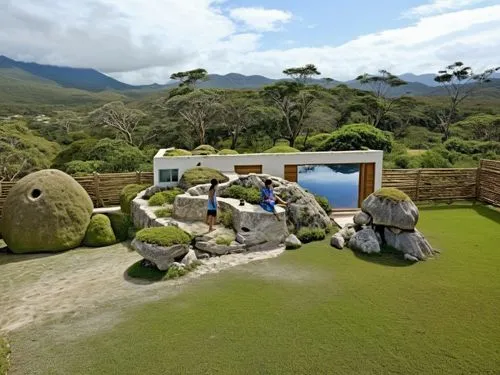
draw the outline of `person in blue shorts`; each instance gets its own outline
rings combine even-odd
[[[274,214],[279,221],[280,219],[278,215],[275,208],[277,201],[279,205],[286,205],[288,204],[276,195],[275,195],[272,184],[272,181],[268,179],[265,182],[265,186],[261,190],[261,199],[260,206],[266,211]]]
[[[207,225],[209,225],[209,232],[214,231],[214,226],[216,221],[217,215],[217,193],[216,189],[218,185],[218,181],[215,179],[211,179],[211,186],[208,193],[207,219]]]

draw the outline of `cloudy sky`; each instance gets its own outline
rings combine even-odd
[[[454,61],[461,60],[479,69],[500,65],[500,0],[227,0],[0,0],[0,54],[16,59],[47,64],[94,68],[128,83],[134,84],[165,83],[172,72],[203,67],[211,73],[228,73],[259,74],[275,78],[281,77],[283,68],[311,63],[316,64],[325,77],[348,80],[365,71],[372,72],[384,68],[398,74],[407,72],[420,73],[434,72]]]

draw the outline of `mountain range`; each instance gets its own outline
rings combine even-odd
[[[98,101],[105,100],[109,98],[117,99],[124,95],[128,96],[145,94],[160,91],[178,85],[173,80],[164,84],[157,84],[137,86],[126,84],[98,71],[93,69],[64,67],[17,61],[0,55],[0,99],[7,97],[12,98],[13,93],[20,95],[29,88],[27,95],[43,100],[44,93],[59,96],[62,104],[69,100],[86,101],[88,96]],[[199,87],[206,88],[247,89],[257,89],[278,81],[259,75],[252,75],[248,76],[236,73],[230,73],[225,75],[210,74],[207,81],[199,83]],[[424,95],[440,95],[442,90],[434,80],[435,74],[427,74],[418,75],[407,73],[399,76],[409,84],[394,89],[391,94],[396,97],[406,94],[419,96]],[[310,82],[329,87],[345,84],[351,88],[364,89],[357,80],[353,80],[345,82],[337,81],[328,82],[322,78]],[[492,84],[487,85],[495,88],[495,97],[499,97],[496,88],[500,91],[500,74],[496,73]],[[52,96],[50,101],[55,102]],[[58,90],[62,88],[69,91]]]

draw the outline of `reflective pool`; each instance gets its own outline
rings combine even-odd
[[[305,189],[314,194],[324,196],[328,199],[333,208],[356,208],[358,204],[359,176],[359,164],[343,164],[341,165],[304,165],[298,167],[298,183]]]

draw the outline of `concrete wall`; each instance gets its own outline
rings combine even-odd
[[[329,152],[311,152],[279,154],[251,154],[229,155],[192,156],[172,157],[163,157],[165,149],[161,149],[154,158],[154,183],[158,186],[167,186],[170,184],[159,184],[159,169],[179,169],[179,179],[186,170],[194,167],[201,162],[201,166],[213,168],[221,171],[234,173],[234,165],[262,165],[262,173],[284,178],[284,166],[288,164],[293,165],[305,165],[348,164],[375,163],[375,190],[381,188],[382,182],[382,175],[383,155],[383,151],[351,151]]]

